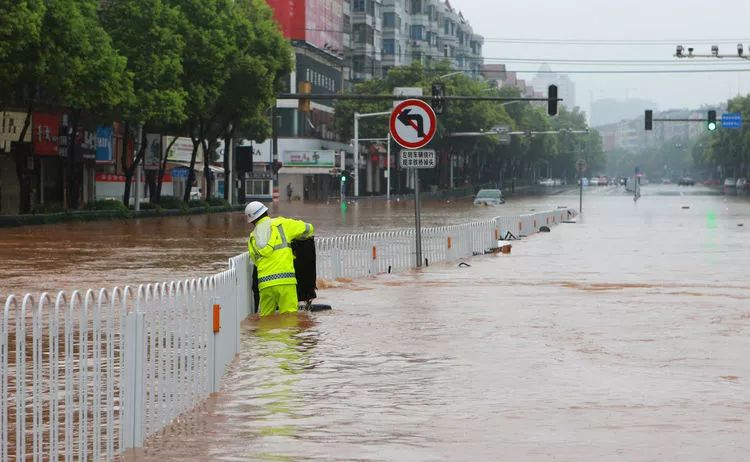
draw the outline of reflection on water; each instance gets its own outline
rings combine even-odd
[[[185,420],[202,423],[197,428],[178,424],[168,429],[169,436],[152,440],[140,460],[481,460],[745,460],[749,451],[750,377],[750,297],[746,245],[750,214],[749,203],[721,197],[646,194],[638,201],[602,190],[587,196],[587,214],[580,223],[557,226],[551,232],[514,243],[512,254],[472,258],[471,267],[435,266],[412,273],[345,282],[321,292],[322,301],[333,304],[334,311],[311,315],[315,323],[306,329],[264,328],[256,320],[243,329],[243,349],[219,393]]]

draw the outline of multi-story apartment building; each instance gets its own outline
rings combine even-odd
[[[475,77],[479,76],[483,62],[482,55],[483,37],[474,33],[471,26],[461,13],[453,8],[448,1],[436,0],[351,0],[351,43],[349,47],[352,58],[351,80],[358,81],[381,77],[386,74],[389,69],[419,61],[428,66],[437,61],[448,60],[458,70],[463,70]]]

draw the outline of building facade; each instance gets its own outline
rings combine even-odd
[[[344,20],[344,33],[350,32],[350,45],[345,47],[351,54],[351,69],[349,79],[356,82],[374,78],[381,78],[393,67],[405,66],[415,62],[421,62],[427,66],[439,61],[447,60],[458,70],[462,70],[475,77],[480,77],[483,62],[482,51],[484,40],[481,35],[475,34],[470,24],[459,11],[453,8],[449,1],[435,0],[351,0],[351,14],[348,22]]]

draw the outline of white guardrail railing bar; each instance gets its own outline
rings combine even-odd
[[[227,270],[208,277],[112,289],[60,292],[54,298],[49,294],[16,296],[11,294],[5,299],[0,326],[0,462],[15,460],[115,460],[127,449],[142,446],[146,438],[158,432],[183,413],[188,412],[218,388],[223,375],[240,348],[240,322],[256,311],[252,291],[252,264],[247,252],[229,259]],[[320,279],[354,278],[412,269],[416,254],[415,231],[403,229],[316,239],[317,274]],[[563,208],[555,210],[449,226],[429,227],[423,230],[423,256],[428,264],[454,261],[495,250],[500,239],[523,237],[576,216],[576,210]]]

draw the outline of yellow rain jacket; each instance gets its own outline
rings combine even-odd
[[[258,270],[258,289],[279,285],[292,284],[297,285],[294,267],[294,257],[290,245],[293,240],[310,238],[314,233],[314,228],[311,224],[298,220],[281,217],[272,218],[266,217],[256,223],[255,229],[251,234],[248,241],[248,247],[250,256]]]

